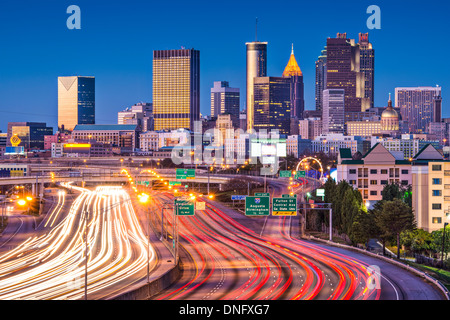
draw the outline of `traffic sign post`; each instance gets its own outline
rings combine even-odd
[[[290,178],[292,176],[292,172],[291,171],[287,171],[283,170],[281,171],[280,172],[279,177],[282,178]]]
[[[272,205],[272,215],[275,216],[296,216],[297,214],[297,199],[294,197],[283,197],[281,198],[273,198]]]
[[[269,216],[270,214],[270,197],[266,196],[255,196],[253,197],[249,196],[245,198],[245,215],[248,216]]]
[[[195,177],[195,169],[181,169],[177,168],[176,171],[176,179],[183,179],[181,180],[190,179],[194,179]]]
[[[232,195],[231,198],[231,200],[245,200],[247,196],[248,195]]]
[[[179,216],[194,216],[195,214],[194,203],[188,200],[179,199],[175,199],[176,215]]]
[[[255,193],[255,197],[270,197],[270,193]]]
[[[304,178],[306,177],[306,171],[297,171],[295,175],[295,179]]]

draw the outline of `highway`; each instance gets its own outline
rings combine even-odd
[[[66,205],[68,195],[60,192],[52,210],[35,233],[30,233],[28,238],[12,249],[3,253],[0,257],[0,299],[24,299],[28,300],[61,299],[77,300],[85,298],[85,275],[86,237],[87,241],[88,299],[102,299],[121,290],[145,277],[147,272],[147,238],[143,231],[132,206],[129,195],[120,187],[98,187],[93,191],[73,186],[72,189],[78,194],[70,206]],[[149,247],[151,270],[157,265],[157,258],[154,249]],[[87,220],[87,235],[85,232]]]
[[[183,264],[183,273],[181,279],[169,288],[151,298],[157,300],[285,300],[420,300],[424,299],[439,300],[444,298],[435,288],[418,277],[408,272],[381,260],[351,251],[300,239],[294,231],[299,217],[281,217],[277,216],[249,218],[219,203],[207,200],[206,211],[197,211],[194,217],[179,217],[182,249],[180,253]],[[164,202],[173,202],[173,196],[168,193],[163,194],[153,194],[155,211]],[[281,195],[286,185],[282,182],[271,183],[273,195]],[[168,231],[171,236],[173,213],[167,210],[164,218],[169,224]],[[313,186],[305,185],[296,192],[308,192]]]
[[[367,286],[370,275],[364,263],[347,260],[341,256],[325,254],[319,257],[314,253],[306,252],[304,247],[299,247],[292,243],[285,243],[276,238],[268,236],[261,237],[253,230],[236,221],[243,219],[236,212],[208,203],[205,211],[196,213],[195,217],[179,217],[181,242],[184,248],[182,257],[185,273],[180,281],[152,299],[170,299],[197,300],[208,299],[243,300],[306,299],[378,299],[381,291]],[[170,194],[157,197],[164,201],[170,200]],[[171,223],[172,214],[168,213],[165,219]],[[159,200],[155,200],[156,206]]]

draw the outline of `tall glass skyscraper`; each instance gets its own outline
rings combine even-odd
[[[323,113],[322,117],[323,129],[323,134],[336,133],[342,133],[342,134],[346,132],[345,123],[345,89],[327,89],[323,91]]]
[[[200,117],[200,51],[192,49],[181,49],[179,50],[158,50],[153,52],[153,102],[154,124],[154,130],[174,130],[182,128],[188,129],[194,132],[194,121],[198,121]]]
[[[395,89],[395,106],[400,109],[402,120],[408,122],[409,133],[426,133],[428,130],[428,126],[430,122],[435,122],[436,116],[440,116],[441,110],[440,110],[442,101],[441,94],[441,87],[437,86],[438,87],[400,87]],[[436,112],[440,115],[435,114]]]
[[[247,90],[246,94],[247,96],[246,100],[247,116],[247,130],[252,130],[254,121],[255,114],[254,109],[254,77],[266,77],[267,73],[267,42],[260,42],[256,41],[252,42],[246,43],[247,51]]]
[[[354,39],[348,39],[346,33],[338,33],[336,38],[327,38],[327,78],[326,89],[345,89],[345,113],[352,112],[361,112],[370,108],[370,99],[365,97],[366,93],[365,87],[366,83],[365,78],[365,74],[361,69],[361,47],[355,43]]]
[[[370,104],[370,108],[374,108],[374,86],[375,56],[375,52],[372,45],[369,41],[369,33],[359,33],[359,43],[358,43],[360,50],[360,70],[364,75],[364,79],[365,83],[364,88],[364,98],[368,99]]]
[[[291,107],[290,105],[291,113],[291,118],[295,119],[297,120],[295,125],[298,129],[298,120],[303,119],[304,103],[304,91],[303,74],[295,58],[293,46],[292,44],[292,49],[290,58],[286,67],[282,75],[283,78],[290,78],[290,87]]]
[[[89,77],[74,76],[70,77],[58,77],[58,128],[72,131],[77,124],[95,124],[95,77]]]
[[[239,88],[233,88],[229,87],[229,83],[226,81],[216,81],[213,88],[211,88],[211,116],[216,117],[222,114],[230,114],[232,117],[233,124],[235,127],[239,127],[240,99],[240,92]]]
[[[291,98],[290,94],[291,82],[291,78],[275,77],[258,77],[254,79],[254,129],[257,131],[266,129],[268,134],[271,130],[278,130],[279,134],[290,134],[291,104]]]
[[[322,103],[323,96],[323,92],[326,88],[327,78],[327,52],[326,47],[322,50],[321,54],[316,62],[316,70],[315,93],[315,99],[316,111],[322,112],[323,106],[323,101]]]

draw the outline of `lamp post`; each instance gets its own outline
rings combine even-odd
[[[441,256],[442,269],[444,266],[444,257],[446,236],[446,228],[449,223],[447,222],[445,222],[444,225],[443,233],[442,250],[442,258]]]

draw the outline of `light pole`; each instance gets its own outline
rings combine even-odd
[[[442,258],[441,256],[442,269],[444,266],[444,257],[446,236],[446,228],[449,223],[447,222],[445,222],[444,225],[443,233],[442,250]]]

